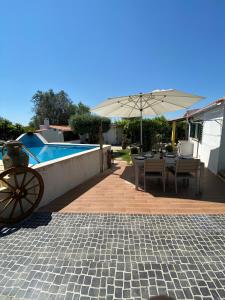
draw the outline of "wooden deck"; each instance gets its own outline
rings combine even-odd
[[[149,182],[147,192],[135,190],[134,181],[134,173],[133,166],[129,166],[124,162],[118,162],[111,170],[107,170],[106,172],[95,177],[51,202],[48,206],[41,208],[40,211],[53,212],[57,211],[64,212],[106,213],[165,214],[225,214],[225,183],[206,169],[201,178],[201,188],[202,194],[197,197],[191,184],[188,186],[178,186],[178,194],[175,194],[174,190],[173,177],[169,178],[166,192],[164,195],[160,182],[154,181]]]

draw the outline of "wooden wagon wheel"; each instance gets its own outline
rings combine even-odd
[[[42,198],[44,189],[44,185],[43,180],[40,174],[35,170],[28,167],[14,167],[0,173],[0,222],[8,224],[9,223],[15,223],[22,220],[31,214],[38,205]]]

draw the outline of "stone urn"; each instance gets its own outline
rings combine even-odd
[[[5,143],[2,148],[2,158],[5,171],[6,170],[13,167],[27,167],[29,163],[29,157],[22,149],[22,143],[18,141],[9,141]]]

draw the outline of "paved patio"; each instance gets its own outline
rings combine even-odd
[[[175,299],[187,299],[200,300],[225,299],[225,184],[206,169],[201,179],[202,195],[196,198],[192,185],[186,187],[180,186],[179,195],[174,194],[172,179],[168,185],[166,194],[162,193],[161,185],[157,181],[149,186],[148,192],[136,191],[134,187],[134,175],[132,167],[120,162],[111,169],[69,192],[41,209],[25,221],[15,226],[0,228],[0,299],[58,300],[62,299],[97,300],[131,299],[142,300],[159,294],[169,295]]]
[[[114,213],[133,213],[156,214],[201,214],[205,213],[210,214],[216,214],[225,213],[225,183],[220,179],[209,171],[205,169],[201,177],[201,188],[202,194],[196,197],[194,188],[190,182],[190,186],[179,186],[178,195],[174,191],[174,185],[172,175],[169,179],[169,183],[167,184],[166,193],[163,193],[161,184],[157,182],[149,182],[147,193],[142,190],[136,191],[134,185],[134,173],[133,166],[129,166],[124,162],[117,162],[113,168],[81,185],[55,200],[49,205],[39,210],[50,212],[54,211],[67,212],[86,212],[105,213],[109,212]]]
[[[168,216],[109,214],[86,214],[36,213],[30,219],[15,227],[1,229],[0,258],[0,299],[36,299],[40,300],[57,299],[103,300],[124,299],[148,299],[151,295],[166,294],[178,299],[193,299],[198,300],[225,299],[225,219],[224,215]]]

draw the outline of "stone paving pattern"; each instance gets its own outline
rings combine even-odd
[[[183,186],[179,181],[178,190],[178,194],[175,194],[174,185],[174,180],[173,176],[169,176],[169,180],[166,186],[166,194],[163,191],[161,182],[152,179],[147,181],[147,193],[142,190],[135,190],[134,181],[134,166],[129,166],[123,162],[119,162],[111,169],[101,173],[56,199],[44,207],[40,208],[40,211],[49,212],[53,211],[83,213],[120,213],[153,214],[225,214],[225,183],[206,169],[204,171],[201,178],[201,195],[195,195],[195,185],[190,181],[190,186]],[[140,177],[140,183],[143,184],[143,177]]]
[[[148,299],[151,295],[166,294],[178,299],[194,299],[198,300],[225,299],[225,215],[183,215],[169,216],[161,215],[87,214],[35,213],[32,217],[15,227],[1,229],[0,238],[0,299],[103,299]]]

